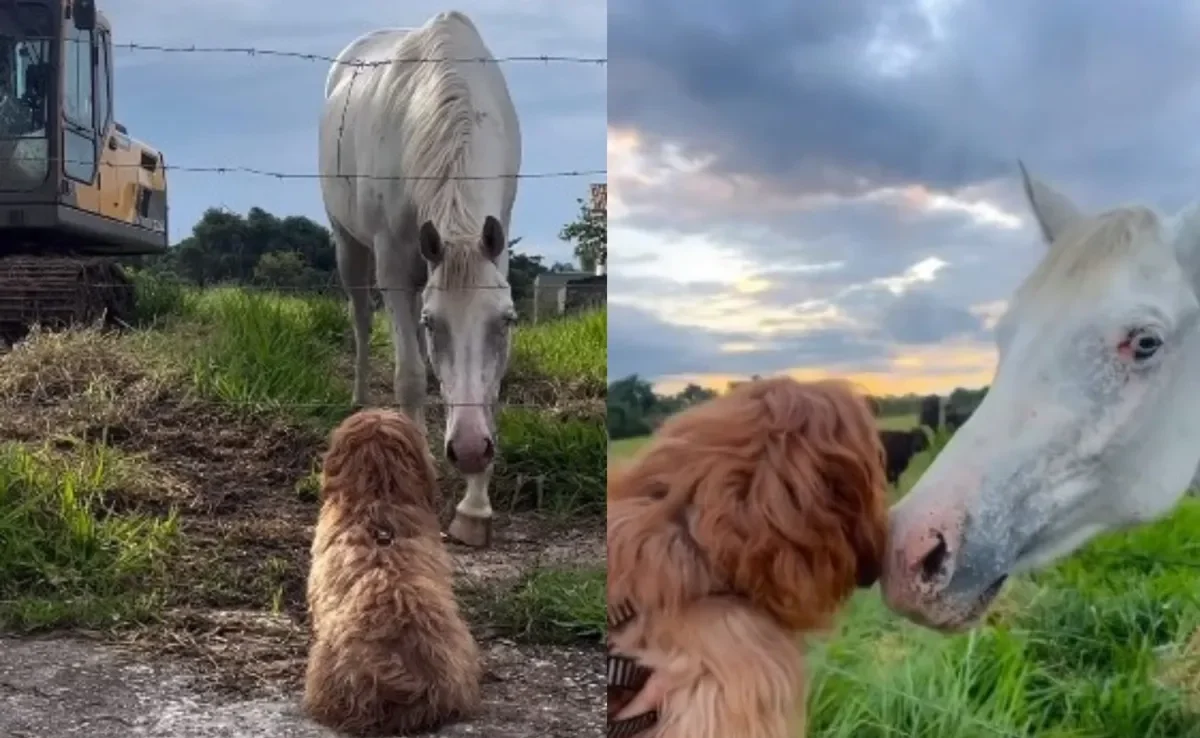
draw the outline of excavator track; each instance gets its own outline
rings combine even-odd
[[[98,323],[111,327],[131,323],[135,307],[135,289],[132,281],[115,261],[103,258],[41,255],[37,256],[14,255],[0,258],[0,339],[11,344],[24,337],[32,326],[37,325],[51,329],[59,329],[75,325],[94,325]]]

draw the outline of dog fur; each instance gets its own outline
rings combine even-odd
[[[405,735],[469,717],[479,709],[481,669],[480,651],[461,615],[452,590],[452,561],[442,541],[437,515],[440,499],[435,468],[423,433],[410,419],[394,411],[364,410],[349,417],[333,432],[322,470],[322,505],[315,533],[307,593],[313,638],[309,655],[303,704],[305,711],[317,722],[344,733],[363,736]]]
[[[835,613],[858,587],[870,587],[878,578],[887,532],[886,486],[882,448],[868,403],[845,383],[834,381],[803,383],[783,378],[752,381],[670,418],[630,464],[608,469],[608,600],[610,609],[627,602],[637,615],[632,622],[610,634],[610,650],[636,659],[654,672],[639,694],[621,710],[621,718],[657,708],[658,723],[644,734],[649,738],[789,738],[803,734],[805,688],[801,635],[830,627]]]

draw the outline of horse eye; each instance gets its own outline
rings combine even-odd
[[[1150,359],[1163,345],[1163,340],[1155,334],[1147,332],[1138,332],[1132,337],[1131,343],[1134,360],[1143,361]]]
[[[420,318],[420,322],[421,326],[427,329],[431,329],[433,324],[432,316],[428,314],[422,314]]]

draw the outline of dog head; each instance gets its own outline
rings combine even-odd
[[[800,383],[785,377],[749,382],[668,419],[631,464],[610,470],[609,497],[623,513],[610,513],[609,524],[638,532],[617,534],[638,545],[621,545],[619,557],[636,548],[644,553],[642,567],[672,568],[660,576],[697,586],[706,581],[714,591],[725,589],[747,598],[796,631],[822,627],[855,588],[873,586],[879,575],[887,528],[886,483],[882,450],[872,413],[864,398],[839,381]],[[657,536],[667,541],[648,547],[638,542]],[[644,551],[657,550],[657,565]]]
[[[332,432],[329,447],[324,457],[322,472],[322,500],[327,501],[334,495],[346,497],[356,502],[380,501],[418,507],[436,513],[442,502],[434,462],[423,432],[411,419],[396,411],[381,409],[361,410],[348,417]]]

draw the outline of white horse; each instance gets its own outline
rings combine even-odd
[[[1041,262],[1014,295],[996,331],[998,369],[985,399],[907,496],[891,512],[891,541],[882,579],[885,599],[892,609],[925,626],[951,631],[972,627],[984,615],[1008,576],[1041,568],[1081,547],[1095,535],[1159,519],[1184,496],[1200,460],[1200,204],[1165,219],[1145,207],[1122,207],[1095,215],[1085,214],[1065,196],[1028,175],[1021,166],[1025,192],[1048,249]]]
[[[496,446],[496,403],[508,363],[512,330],[516,317],[508,280],[507,234],[516,195],[521,156],[519,121],[499,64],[452,59],[494,59],[471,20],[460,12],[443,12],[416,29],[383,29],[361,36],[344,49],[328,75],[319,142],[323,198],[336,243],[339,275],[350,296],[356,351],[353,399],[358,406],[366,405],[372,312],[369,290],[372,268],[391,320],[395,355],[395,401],[424,428],[427,353],[447,407],[445,455],[466,478],[467,490],[450,527],[450,535],[472,546],[487,546],[490,540],[492,512],[488,492]]]

